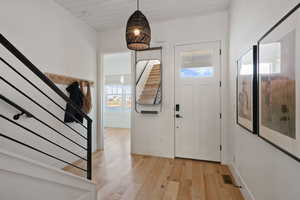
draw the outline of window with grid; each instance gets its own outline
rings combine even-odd
[[[127,111],[129,112],[131,108],[131,89],[130,85],[125,85],[117,84],[119,85],[107,84],[109,85],[105,85],[105,109],[108,111]]]

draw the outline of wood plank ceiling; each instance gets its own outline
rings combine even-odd
[[[136,0],[54,0],[59,4],[68,10],[74,15],[82,20],[98,31],[102,31],[126,26],[127,19],[133,12],[136,8]],[[140,0],[140,9],[147,17],[151,22],[155,22],[174,19],[206,14],[227,9],[230,0]]]

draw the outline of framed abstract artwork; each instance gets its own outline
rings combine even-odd
[[[300,108],[297,104],[300,100],[300,27],[300,4],[299,4],[287,14],[262,37],[258,42],[259,90],[259,136],[269,143],[276,147],[296,160],[300,161],[300,133],[299,129],[300,122],[299,120]]]
[[[237,124],[248,131],[252,133],[256,133],[257,122],[257,118],[256,94],[257,94],[256,89],[256,84],[255,79],[256,81],[257,59],[257,46],[254,46],[244,54],[241,57],[237,62],[237,67],[236,90],[237,91],[236,98],[236,103],[237,107],[236,109],[237,113],[236,114],[236,118]]]

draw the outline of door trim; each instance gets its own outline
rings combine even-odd
[[[104,122],[104,106],[103,108],[104,102],[104,88],[105,84],[104,65],[103,61],[105,55],[123,53],[129,53],[131,58],[131,81],[133,78],[132,70],[133,60],[133,52],[124,50],[124,51],[101,52],[100,52],[97,57],[98,58],[98,62],[97,60],[99,66],[97,70],[97,85],[98,83],[97,90],[97,114],[96,112],[97,118],[97,123],[96,127],[97,127],[96,139],[97,141],[96,146],[96,150],[99,150],[104,151]],[[131,121],[130,126],[130,141],[132,144],[133,126],[134,126],[133,117],[132,113],[133,113],[132,109],[131,108],[130,121]],[[132,91],[131,98],[133,98],[135,94],[134,95]],[[132,150],[132,147],[130,147],[130,150]],[[132,82],[131,85],[132,87]]]
[[[174,123],[173,132],[173,145],[174,143],[173,152],[173,158],[189,159],[190,158],[185,158],[177,157],[176,154],[176,119],[175,117],[176,113],[175,109],[176,103],[176,55],[176,47],[179,47],[192,45],[196,45],[208,43],[214,43],[214,42],[219,44],[220,53],[219,56],[219,63],[220,69],[219,78],[220,86],[219,91],[219,95],[220,115],[221,115],[219,123],[220,123],[220,131],[219,135],[220,139],[220,143],[219,145],[221,148],[219,154],[220,152],[220,161],[198,160],[197,161],[213,162],[218,163],[224,163],[223,156],[224,147],[223,142],[223,105],[223,94],[222,96],[224,82],[223,84],[223,61],[222,63],[224,52],[223,44],[222,40],[210,40],[208,41],[189,42],[187,43],[178,43],[174,44],[173,49],[173,80],[174,94],[173,99],[174,103],[173,108],[173,125]],[[191,159],[189,160],[193,160],[195,159]]]

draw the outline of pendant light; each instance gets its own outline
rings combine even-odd
[[[130,17],[127,22],[126,31],[126,40],[128,49],[132,50],[136,50],[136,51],[148,49],[150,47],[151,35],[151,31],[148,20],[147,20],[145,16],[139,9],[139,0],[137,0],[137,9]]]

